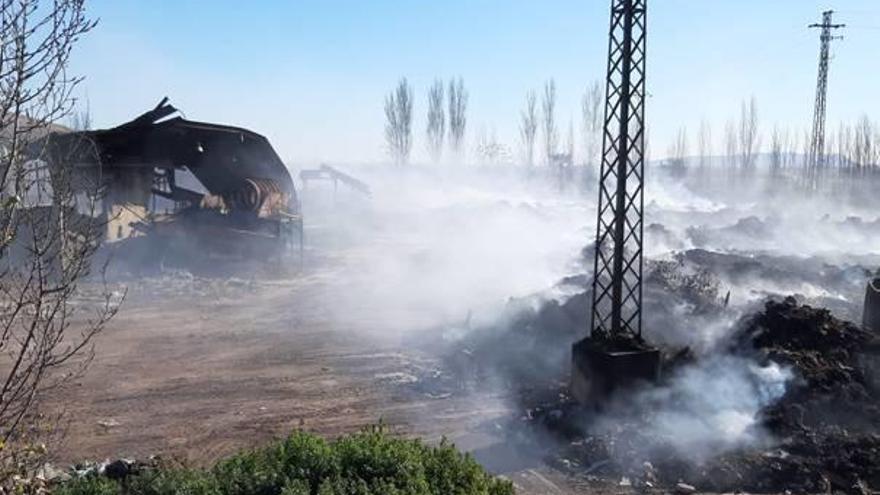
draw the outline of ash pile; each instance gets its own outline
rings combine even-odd
[[[476,332],[456,343],[448,361],[449,370],[464,387],[500,386],[509,392],[518,412],[507,430],[515,448],[539,453],[548,464],[591,483],[622,485],[638,489],[662,489],[712,491],[869,493],[880,488],[880,346],[875,334],[835,317],[829,310],[802,304],[803,298],[769,298],[759,305],[732,308],[719,280],[706,270],[673,262],[652,262],[646,280],[646,304],[651,308],[648,329],[675,323],[678,330],[665,340],[654,339],[663,354],[663,376],[660,384],[644,384],[614,397],[598,409],[585,408],[570,398],[567,369],[570,345],[581,337],[590,299],[586,275],[566,279],[559,288],[570,292],[562,301],[511,300],[511,313],[496,328]],[[710,345],[684,346],[687,334],[695,328],[721,327]]]

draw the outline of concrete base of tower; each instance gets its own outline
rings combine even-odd
[[[610,345],[606,340],[597,340],[587,337],[573,345],[570,390],[572,397],[584,406],[599,407],[613,395],[640,382],[655,382],[659,380],[661,357],[658,349],[647,346],[635,345],[630,346]]]

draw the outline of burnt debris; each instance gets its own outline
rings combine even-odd
[[[604,420],[585,416],[582,409],[567,401],[545,403],[527,410],[527,421],[539,430],[553,433],[561,446],[548,452],[552,463],[576,475],[587,475],[601,479],[630,479],[634,485],[674,488],[682,479],[704,491],[743,490],[766,493],[792,492],[797,493],[839,492],[868,493],[880,485],[880,398],[877,386],[880,352],[876,335],[853,324],[833,317],[828,310],[799,304],[792,298],[767,301],[763,310],[743,319],[730,339],[727,355],[743,356],[763,365],[774,363],[792,372],[793,378],[779,399],[762,406],[751,429],[763,439],[708,455],[696,462],[671,444],[675,441],[657,433],[653,426],[661,413],[650,410],[615,412],[616,418],[611,429]]]

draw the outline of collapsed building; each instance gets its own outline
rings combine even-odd
[[[167,254],[167,249],[177,253],[259,257],[281,253],[297,244],[302,251],[303,229],[301,210],[293,180],[287,168],[264,136],[243,128],[185,120],[166,98],[154,108],[131,121],[110,129],[51,133],[38,147],[42,160],[50,164],[63,164],[73,171],[73,193],[80,196],[94,194],[94,212],[102,224],[99,240],[106,244],[150,241],[145,252]]]

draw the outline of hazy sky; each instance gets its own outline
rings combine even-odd
[[[435,77],[462,76],[469,91],[468,148],[472,148],[478,134],[495,132],[500,142],[518,150],[517,126],[524,95],[530,89],[539,90],[548,78],[556,79],[560,136],[567,136],[570,120],[579,130],[581,94],[590,82],[604,77],[610,0],[304,0],[243,2],[239,0],[88,0],[91,15],[100,19],[98,27],[82,41],[74,55],[73,70],[86,78],[79,95],[87,97],[96,127],[114,126],[154,106],[165,95],[189,118],[244,126],[268,136],[284,159],[305,166],[318,161],[374,161],[383,159],[383,98],[401,76],[408,77],[415,89],[414,157],[425,156],[426,88]],[[768,134],[774,124],[805,129],[811,120],[817,65],[818,31],[806,29],[827,8],[837,9],[836,21],[848,23],[844,40],[834,43],[828,111],[830,129],[865,114],[880,121],[880,56],[880,0],[649,0],[648,73],[650,138],[654,157],[662,156],[680,125],[688,127],[693,144],[701,118],[710,122],[718,151],[725,121],[738,113],[741,99],[756,96],[763,130]]]

